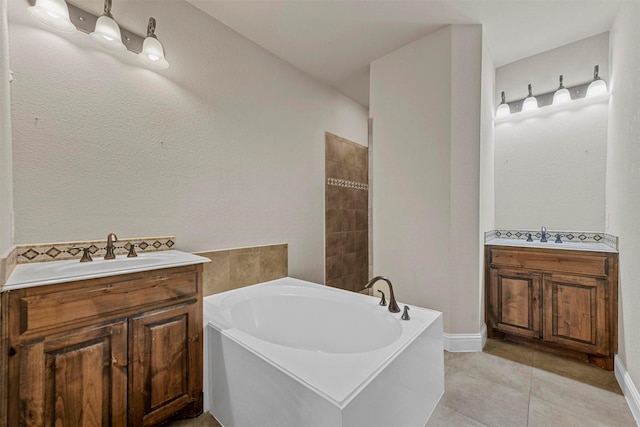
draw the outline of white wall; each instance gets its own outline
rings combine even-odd
[[[374,273],[387,275],[394,283],[398,299],[409,303],[444,311],[444,331],[451,333],[477,333],[479,328],[478,220],[481,58],[481,26],[447,26],[374,62],[371,66],[371,94],[370,114],[373,119],[373,196],[373,235]]]
[[[363,107],[314,80],[183,1],[114,2],[113,14],[122,26],[144,33],[149,15],[157,18],[157,33],[171,65],[168,70],[157,72],[140,67],[131,52],[115,55],[98,49],[84,33],[61,35],[42,28],[26,13],[26,1],[9,0],[9,25],[12,67],[15,73],[12,102],[15,180],[16,244],[101,238],[111,231],[123,237],[175,234],[180,250],[197,251],[288,242],[290,275],[320,282],[324,281],[324,131],[367,145],[367,112]],[[80,3],[99,15],[103,2],[85,1]]]
[[[483,37],[482,58],[481,118],[480,153],[480,184],[479,213],[480,225],[479,229],[478,250],[480,254],[479,261],[480,281],[484,282],[484,232],[495,229],[495,168],[494,164],[495,148],[495,137],[493,117],[495,109],[494,97],[495,91],[495,76],[496,68],[486,41]],[[480,296],[479,300],[481,319],[483,319],[484,307],[484,299],[483,286],[480,286]]]
[[[607,101],[595,104],[576,103],[565,107],[550,106],[519,120],[520,115],[513,115],[506,121],[497,122],[495,129],[495,227],[501,229],[538,229],[544,225],[553,230],[584,231],[603,231],[605,223],[605,178],[608,110]],[[594,61],[598,61],[606,77],[608,68],[608,33],[599,35],[521,60],[497,69],[496,86],[498,91],[502,88],[511,86],[519,79],[536,81],[546,77],[551,84],[557,85],[557,74],[565,72],[565,85],[580,84],[585,80],[571,81],[567,70],[591,70]]]
[[[619,236],[620,261],[619,278],[619,355],[636,387],[640,389],[640,311],[638,307],[640,300],[640,216],[640,76],[640,4],[633,2],[625,2],[622,7],[611,33],[611,68],[612,72],[609,135],[607,158],[607,214],[609,218],[609,225],[605,231]]]
[[[12,245],[12,225],[11,216],[13,208],[12,177],[11,117],[9,74],[9,51],[7,13],[7,0],[0,0],[0,258]]]

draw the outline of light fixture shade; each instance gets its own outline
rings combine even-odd
[[[554,94],[553,99],[553,105],[563,104],[572,100],[570,93],[567,88],[565,88],[557,90]]]
[[[498,118],[508,116],[511,114],[510,108],[505,99],[505,93],[503,90],[501,93],[501,102],[498,107],[496,113],[496,118]]]
[[[37,20],[41,23],[62,32],[74,32],[76,29],[75,25],[70,21],[68,7],[64,0],[37,0],[34,6],[28,8],[29,13]]]
[[[142,52],[138,53],[138,56],[141,62],[147,66],[157,69],[166,69],[170,66],[164,55],[163,45],[154,37],[148,37],[144,39]]]
[[[586,97],[589,97],[607,93],[607,86],[605,81],[601,79],[599,80],[593,81],[588,87],[586,95]]]
[[[594,69],[594,76],[593,80],[590,84],[587,89],[586,97],[589,97],[607,93],[607,89],[606,82],[599,77],[599,66],[595,64]]]
[[[528,86],[528,96],[524,101],[522,107],[522,112],[530,111],[538,109],[538,103],[537,99],[533,96],[532,91],[532,87],[530,83]]]
[[[500,104],[497,109],[496,114],[496,118],[505,117],[510,115],[511,113],[510,108],[508,104]]]
[[[119,26],[113,18],[106,15],[102,15],[97,20],[94,32],[91,33],[90,36],[94,42],[107,49],[115,51],[125,51],[126,47],[122,42],[121,34]]]
[[[559,75],[559,86],[554,94],[552,104],[557,105],[565,103],[571,101],[571,96],[569,90],[564,87],[563,82],[563,75]]]
[[[539,108],[537,99],[534,97],[529,97],[524,100],[522,108],[522,112],[530,111],[535,110]]]

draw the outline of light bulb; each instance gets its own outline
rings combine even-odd
[[[503,90],[501,93],[501,102],[498,107],[496,113],[496,118],[503,117],[510,115],[511,113],[509,105],[506,103],[505,98],[505,93]]]
[[[149,20],[147,35],[143,43],[143,49],[138,55],[140,61],[147,66],[156,69],[166,69],[170,66],[164,55],[164,50],[162,45],[155,35],[156,20],[152,17]]]
[[[75,25],[70,21],[68,7],[64,0],[37,0],[34,6],[28,8],[29,13],[37,20],[41,23],[62,32],[74,32],[76,29]]]
[[[528,83],[528,95],[526,99],[524,100],[521,111],[524,112],[530,111],[538,109],[538,103],[537,99],[533,96],[532,91],[532,85]]]
[[[563,75],[559,75],[559,86],[554,94],[552,104],[557,105],[571,101],[571,96],[569,90],[564,87],[563,82]]]

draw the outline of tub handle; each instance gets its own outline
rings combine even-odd
[[[410,317],[408,313],[409,309],[410,309],[408,305],[407,307],[405,304],[403,313],[401,317],[402,320],[410,320]]]
[[[381,300],[379,304],[381,306],[385,306],[387,305],[385,295],[383,291],[379,290],[378,291],[381,295]]]

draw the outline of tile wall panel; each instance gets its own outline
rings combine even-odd
[[[325,225],[326,285],[359,292],[367,282],[369,274],[368,236],[369,224],[368,148],[326,132]]]
[[[209,258],[213,262],[203,264],[203,295],[206,296],[238,288],[281,278],[288,276],[288,244],[278,244],[274,245],[226,250],[200,252],[195,254]]]

